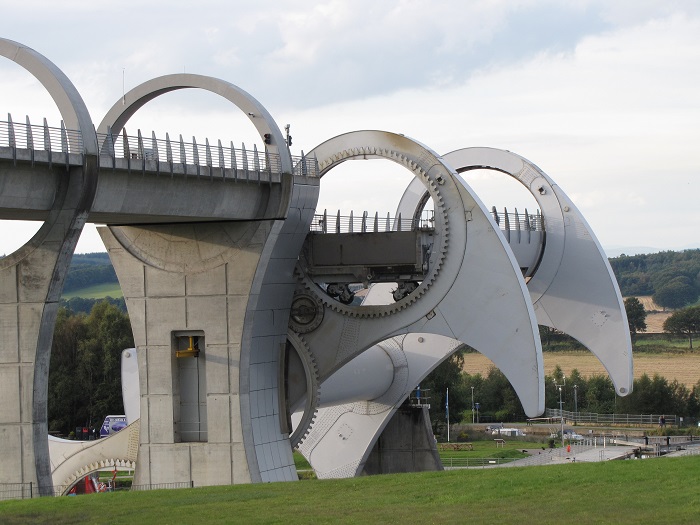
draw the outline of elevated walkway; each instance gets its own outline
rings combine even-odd
[[[222,146],[220,139],[214,147],[209,143],[185,142],[181,135],[178,141],[156,139],[155,134],[144,140],[139,129],[137,136],[102,134],[96,136],[100,148],[97,190],[88,221],[107,224],[137,224],[234,220],[284,219],[283,203],[291,176],[318,177],[318,166],[314,159],[292,156],[293,174],[284,174],[279,154],[257,149],[235,148],[232,143],[227,147]],[[0,219],[21,220],[46,220],[51,212],[65,172],[82,167],[84,162],[83,139],[80,132],[63,127],[35,126],[28,123],[17,126],[8,114],[8,121],[0,121],[0,168],[7,172],[0,195]]]

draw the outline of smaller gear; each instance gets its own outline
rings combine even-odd
[[[316,297],[310,294],[301,292],[294,295],[291,306],[289,322],[289,328],[295,332],[301,334],[308,333],[316,329],[322,322],[324,315],[324,308],[322,302]]]

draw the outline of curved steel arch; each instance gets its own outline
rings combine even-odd
[[[97,141],[94,131],[94,125],[85,104],[76,88],[64,73],[54,64],[45,57],[32,49],[11,40],[0,38],[0,55],[13,61],[32,74],[44,87],[56,103],[67,129],[79,130],[82,135],[84,153],[88,155],[97,155]]]
[[[164,94],[181,89],[202,89],[218,95],[231,102],[244,112],[260,134],[262,139],[266,134],[270,134],[269,152],[280,155],[282,172],[292,173],[292,163],[290,154],[286,147],[286,142],[279,128],[270,114],[254,97],[234,84],[212,77],[185,73],[161,76],[143,83],[126,93],[123,98],[116,102],[104,117],[98,128],[98,133],[106,133],[109,127],[114,134],[119,133],[129,119],[143,106],[150,101]]]
[[[527,415],[537,416],[544,411],[544,378],[541,349],[534,311],[522,276],[512,253],[490,214],[471,190],[439,156],[421,144],[407,137],[382,131],[358,131],[330,139],[310,152],[318,159],[321,175],[341,163],[351,159],[382,158],[400,163],[416,174],[415,184],[430,192],[435,204],[436,236],[444,235],[449,238],[449,245],[442,252],[443,259],[438,272],[429,274],[433,282],[394,303],[390,293],[382,294],[368,306],[353,307],[341,304],[327,297],[319,297],[325,307],[323,318],[317,329],[299,336],[307,343],[319,367],[319,377],[323,381],[363,351],[390,338],[409,333],[440,335],[467,344],[488,356],[510,380],[522,401]],[[327,420],[319,415],[307,440],[302,441],[300,448],[309,458],[315,446],[330,429],[318,420]],[[303,277],[304,291],[312,292],[316,289],[308,277]],[[408,374],[408,368],[399,367],[394,374]],[[304,272],[301,262],[296,269],[303,276]]]
[[[544,218],[546,242],[539,264],[527,285],[539,323],[562,331],[577,339],[596,355],[606,369],[614,383],[618,394],[624,396],[631,392],[633,383],[632,350],[625,308],[617,283],[604,251],[581,213],[560,187],[535,164],[512,152],[491,148],[476,147],[457,150],[442,156],[460,174],[476,169],[489,169],[499,171],[516,179],[528,189],[539,205]],[[413,181],[402,197],[399,209],[405,213],[412,213],[420,203],[425,192]]]
[[[74,210],[74,218],[69,229],[77,231],[76,244],[94,198],[97,185],[98,168],[97,163],[98,148],[94,125],[84,101],[75,87],[65,74],[54,64],[45,57],[34,50],[11,40],[0,38],[0,54],[22,67],[39,81],[55,102],[67,129],[79,130],[82,141],[82,150],[85,160],[83,179],[79,185],[73,185],[75,195],[67,195],[69,184],[65,183],[59,184],[52,210],[44,224],[26,244],[0,261],[0,269],[17,263],[38,247],[47,236],[58,219],[61,212]],[[67,137],[72,148],[78,150],[75,136],[71,134]],[[60,295],[64,280],[56,281],[56,294]],[[72,254],[74,247],[69,251]]]

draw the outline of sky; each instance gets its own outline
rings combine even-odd
[[[509,149],[538,165],[572,198],[609,254],[700,247],[700,3],[695,0],[592,0],[316,1],[242,2],[237,0],[88,2],[81,0],[26,0],[4,4],[2,37],[22,43],[46,56],[70,78],[84,99],[96,126],[125,91],[159,75],[186,72],[218,77],[245,89],[266,107],[280,127],[291,124],[292,153],[298,155],[339,134],[362,129],[377,129],[406,134],[441,154],[472,145]],[[248,145],[262,142],[240,110],[209,93],[188,90],[163,96],[145,106],[126,125],[127,132],[188,137]],[[387,214],[393,212],[411,174],[387,160],[345,163],[322,179],[320,209]],[[52,100],[32,76],[9,60],[0,57],[0,114],[58,126],[61,118]],[[534,209],[534,202],[526,190],[500,174],[477,172],[466,178],[487,206]],[[29,239],[39,224],[15,224],[1,222],[0,253],[10,253]],[[76,252],[105,251],[93,226],[86,227]]]

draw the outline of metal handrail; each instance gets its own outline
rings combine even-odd
[[[678,419],[676,415],[658,414],[606,414],[568,411],[564,410],[546,408],[545,417],[559,419],[563,416],[564,420],[577,423],[621,424],[638,425],[657,425],[660,417],[663,416],[667,425],[675,425]]]
[[[158,139],[153,132],[150,137],[143,137],[139,129],[136,136],[129,136],[123,128],[121,134],[105,133],[96,133],[101,155],[114,159],[119,158],[146,161],[150,160],[190,166],[197,166],[255,173],[280,174],[282,170],[280,155],[263,149],[258,151],[256,144],[251,151],[247,149],[243,143],[241,148],[235,148],[232,141],[224,147],[219,139],[215,145],[210,144],[208,138],[202,143],[197,143],[196,138],[192,136],[192,142],[186,142],[180,134],[178,141],[172,141],[166,132],[166,139]],[[5,146],[15,149],[39,150],[55,152],[83,154],[82,133],[78,130],[66,130],[62,120],[60,128],[49,127],[44,119],[44,126],[31,125],[28,116],[25,123],[15,123],[8,113],[8,121],[0,121],[0,147]],[[302,152],[302,156],[291,156],[295,175],[311,177],[318,177],[319,170],[317,160],[306,156]]]
[[[319,215],[314,215],[310,228],[310,232],[317,233],[335,234],[342,233],[373,233],[399,231],[434,230],[434,215],[433,210],[427,210],[418,218],[405,218],[400,215],[393,219],[388,213],[380,218],[378,212],[371,216],[365,211],[360,215],[356,215],[352,211],[348,217],[341,214],[339,210],[335,215],[325,212]]]
[[[451,457],[444,457],[440,457],[443,467],[452,468],[484,467],[505,464],[518,460],[518,458],[487,458]]]
[[[27,116],[26,123],[14,123],[8,113],[8,121],[0,121],[0,146],[19,149],[36,150],[70,153],[83,153],[83,143],[80,131],[66,129],[61,121],[61,127],[49,127],[44,119],[44,126],[31,125]]]

